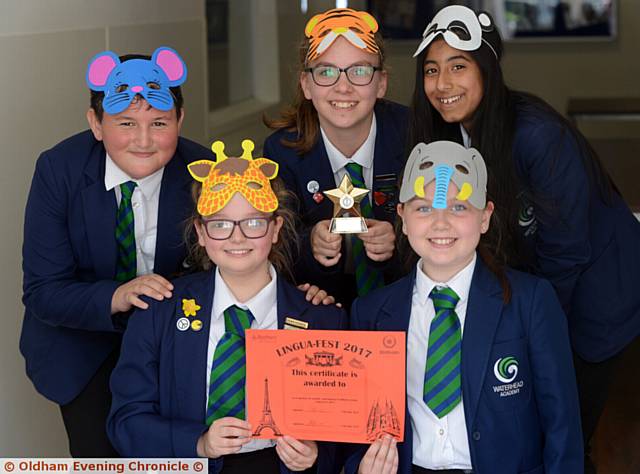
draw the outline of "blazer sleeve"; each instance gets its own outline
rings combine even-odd
[[[570,314],[572,295],[578,279],[585,265],[591,260],[591,247],[589,239],[589,209],[591,197],[589,181],[578,144],[568,129],[558,122],[548,120],[521,131],[521,138],[515,142],[514,152],[516,159],[520,165],[521,176],[535,197],[534,212],[538,226],[535,237],[536,273],[552,282],[566,314]]]
[[[23,254],[23,304],[36,318],[52,326],[61,326],[77,329],[99,331],[116,331],[111,315],[111,298],[119,283],[109,280],[86,282],[78,280],[76,273],[76,261],[69,234],[67,212],[69,199],[74,199],[59,176],[59,171],[54,169],[51,156],[46,152],[38,159],[25,211]]]
[[[529,332],[529,355],[532,368],[534,389],[541,424],[545,437],[543,454],[545,473],[554,474],[583,473],[583,450],[578,397],[568,333],[568,325],[553,289],[547,281],[539,280],[536,286],[532,305]]]
[[[197,457],[197,440],[208,428],[203,422],[164,417],[160,412],[160,393],[159,376],[162,332],[161,323],[168,318],[167,311],[173,312],[174,305],[169,302],[152,304],[148,310],[135,312],[130,319],[123,341],[120,358],[111,376],[110,384],[112,395],[112,406],[107,422],[107,433],[114,446],[121,455],[127,457]],[[173,346],[163,341],[169,348]]]

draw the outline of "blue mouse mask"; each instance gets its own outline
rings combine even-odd
[[[174,98],[169,88],[178,86],[185,82],[187,75],[186,65],[175,50],[167,47],[159,47],[153,54],[151,60],[141,59],[133,59],[122,62],[116,54],[110,51],[99,53],[89,63],[86,75],[86,82],[91,90],[104,92],[103,107],[105,112],[112,115],[117,114],[127,109],[134,98],[139,94],[153,107],[166,112],[174,107]]]

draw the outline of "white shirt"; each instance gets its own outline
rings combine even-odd
[[[463,141],[463,145],[466,149],[471,147],[471,138],[469,134],[461,123],[459,125]]]
[[[376,119],[374,114],[372,120],[370,131],[368,136],[364,143],[360,146],[350,158],[344,156],[331,142],[322,128],[320,128],[327,155],[333,172],[336,185],[339,185],[344,175],[347,174],[345,167],[348,163],[354,162],[361,165],[366,188],[370,190],[370,195],[373,184],[373,166],[376,136],[377,130]],[[371,195],[369,197],[371,203]]]
[[[147,177],[140,179],[132,179],[128,174],[121,170],[107,153],[105,171],[105,187],[107,191],[115,188],[116,202],[118,207],[121,200],[121,192],[120,185],[128,181],[133,181],[137,183],[132,195],[132,205],[134,217],[134,227],[136,250],[137,276],[153,273],[157,236],[157,228],[160,190],[164,167]]]
[[[461,325],[462,336],[464,336],[464,326],[470,286],[476,261],[475,254],[473,260],[463,269],[447,282],[434,282],[422,270],[422,258],[418,261],[407,340],[407,398],[413,433],[413,464],[429,469],[457,469],[468,470],[472,469],[463,405],[464,399],[450,412],[440,419],[432,412],[423,400],[423,391],[430,324],[435,316],[433,301],[428,297],[434,286],[445,286],[451,288],[460,298],[455,310]]]
[[[209,389],[209,382],[216,345],[225,333],[224,311],[231,305],[236,305],[245,310],[249,309],[256,320],[252,321],[251,329],[277,329],[277,273],[271,264],[269,270],[271,280],[262,290],[247,302],[239,303],[221,276],[218,269],[215,270],[215,291],[213,299],[209,337],[207,359],[205,403],[205,412]],[[266,448],[276,445],[274,440],[254,439],[243,446],[239,452],[248,452]]]

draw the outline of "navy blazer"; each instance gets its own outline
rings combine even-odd
[[[564,124],[542,111],[519,104],[513,148],[513,157],[516,170],[524,189],[533,190],[540,203],[533,203],[532,213],[521,212],[519,221],[529,252],[527,270],[550,280],[568,317],[572,346],[579,356],[590,362],[600,362],[618,353],[640,334],[640,292],[637,287],[640,280],[640,224],[617,192],[613,193],[611,205],[607,205],[596,186],[590,185],[580,148]],[[523,211],[529,206],[525,201]]]
[[[106,154],[102,142],[95,139],[91,131],[86,131],[67,139],[41,155],[37,162],[25,213],[23,253],[23,299],[25,313],[20,342],[20,349],[26,361],[27,374],[39,392],[52,401],[63,405],[74,399],[83,389],[109,354],[119,345],[122,334],[110,312],[112,295],[120,283],[114,280],[117,257],[117,244],[115,238],[116,199],[114,190],[106,191],[104,183]],[[194,209],[190,191],[192,181],[186,164],[197,159],[212,158],[211,151],[180,137],[175,155],[165,168],[161,185],[154,269],[155,273],[168,277],[182,269],[186,251],[182,240],[184,223]]]
[[[462,341],[462,395],[472,467],[475,474],[583,474],[583,453],[579,406],[566,320],[553,289],[548,282],[530,275],[509,270],[507,274],[513,293],[508,305],[503,302],[502,289],[498,280],[478,257],[471,284]],[[392,284],[355,301],[351,311],[351,328],[357,330],[408,331],[415,277],[415,269],[411,274]],[[494,363],[505,356],[516,357],[518,372],[513,384],[521,385],[518,392],[505,397],[499,387],[503,385],[494,374]],[[399,457],[399,473],[410,474],[412,464],[412,425],[407,408],[403,443],[398,443]],[[361,449],[348,460],[346,472],[355,472],[365,448]]]
[[[197,457],[197,440],[208,428],[205,423],[207,355],[214,290],[215,274],[213,270],[183,277],[173,282],[175,287],[172,298],[163,302],[152,301],[150,310],[134,312],[124,336],[120,359],[113,372],[111,382],[113,401],[107,424],[108,435],[120,454],[126,457]],[[309,329],[344,329],[347,323],[345,312],[334,306],[314,306],[305,300],[305,294],[279,276],[277,280],[277,308],[278,328],[283,329],[285,316],[309,322]],[[204,323],[201,330],[178,331],[176,321],[183,316],[182,298],[193,299],[201,306],[197,317]],[[211,471],[218,472],[222,468],[223,456],[210,463]]]
[[[301,255],[296,268],[296,278],[301,281],[314,283],[326,290],[344,304],[349,304],[355,292],[355,278],[343,274],[344,258],[336,265],[328,268],[319,264],[312,255],[309,239],[310,231],[316,223],[333,217],[333,203],[323,195],[322,201],[316,202],[307,187],[312,180],[318,183],[320,192],[336,188],[334,176],[320,132],[314,147],[306,154],[301,156],[293,149],[282,145],[281,140],[293,140],[296,136],[295,132],[279,130],[268,137],[264,144],[264,156],[279,163],[279,176],[284,182],[287,189],[294,193],[299,200],[298,214],[302,221],[304,229],[301,233]],[[374,109],[377,127],[373,164],[374,172],[372,192],[378,194],[378,201],[372,200],[373,213],[376,219],[394,223],[396,218],[396,207],[398,195],[398,187],[397,178],[403,170],[406,159],[405,153],[408,110],[405,106],[380,99]],[[399,276],[393,271],[395,265],[382,265],[369,259],[369,264],[387,269],[385,279],[388,283]]]

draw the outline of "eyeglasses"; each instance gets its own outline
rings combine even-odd
[[[336,66],[328,65],[323,65],[311,68],[305,68],[304,71],[312,74],[313,81],[319,86],[328,87],[337,83],[342,72],[344,72],[349,82],[354,85],[360,86],[364,86],[368,85],[372,82],[375,72],[382,70],[382,68],[369,65],[363,65],[355,64],[343,69]]]
[[[264,237],[267,233],[270,223],[274,217],[254,217],[237,221],[217,219],[206,220],[202,219],[201,221],[209,238],[216,240],[225,240],[230,238],[237,224],[241,232],[246,239],[256,239]]]

